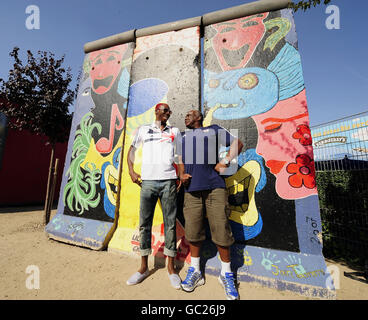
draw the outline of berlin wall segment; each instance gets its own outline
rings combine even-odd
[[[322,254],[321,225],[315,176],[312,142],[301,62],[298,50],[294,21],[291,10],[285,9],[280,11],[264,12],[206,26],[204,36],[204,101],[205,125],[217,124],[229,130],[235,129],[246,147],[238,157],[236,173],[226,178],[231,213],[230,218],[236,242],[232,247],[232,266],[241,281],[256,281],[266,285],[320,297],[334,297],[334,288]],[[108,244],[108,250],[123,252],[137,253],[139,244],[138,231],[139,187],[131,182],[126,165],[127,148],[121,149],[122,145],[129,145],[138,127],[154,121],[154,106],[159,102],[168,102],[173,112],[169,123],[184,130],[183,118],[187,111],[194,107],[200,108],[200,26],[137,38],[133,56],[133,43],[92,52],[86,56],[76,112],[74,116],[57,215],[45,229],[52,237],[94,248],[100,248],[114,221],[116,190],[114,186],[121,157],[122,163],[119,217],[117,228]],[[163,225],[161,208],[157,205],[153,225],[153,254],[158,257],[163,256]],[[220,263],[216,249],[209,238],[201,253],[208,273],[219,274]],[[187,242],[184,235],[184,219],[179,209],[177,222],[178,260],[189,262],[190,258]],[[113,61],[120,61],[120,67],[115,66]]]
[[[204,44],[204,93],[205,125],[217,124],[227,129],[236,129],[245,146],[238,158],[238,171],[225,179],[229,195],[231,227],[236,240],[232,248],[233,266],[239,277],[245,281],[255,281],[271,286],[295,291],[314,296],[334,297],[334,285],[327,287],[329,276],[322,253],[321,224],[315,176],[312,141],[302,69],[294,21],[291,10],[285,9],[277,11],[266,12],[222,22],[205,27]],[[203,252],[208,271],[217,274],[221,266],[215,247],[209,242]]]
[[[178,127],[181,131],[185,131],[184,118],[187,112],[194,108],[200,109],[200,27],[193,27],[177,31],[172,31],[154,35],[140,37],[136,39],[136,46],[133,57],[126,128],[125,146],[129,146],[135,134],[140,126],[152,123],[154,119],[154,106],[161,101],[169,104],[172,113],[168,123],[173,126]],[[118,226],[108,246],[108,250],[113,251],[139,254],[139,217],[140,187],[131,181],[126,161],[128,148],[125,148],[121,185],[121,199]],[[162,211],[160,205],[157,204],[154,215],[152,233],[152,254],[157,258],[163,258],[164,239]],[[182,211],[183,193],[181,192],[178,198],[177,238],[178,244],[178,253],[175,259],[190,262],[189,245],[184,236],[184,220]],[[135,158],[135,170],[140,173],[141,153],[138,149]]]
[[[77,101],[70,134],[59,199],[57,213],[46,227],[46,231],[51,238],[99,250],[103,249],[106,245],[106,237],[112,229],[115,216],[115,211],[123,134],[125,125],[131,66],[134,43],[128,43],[92,52],[85,56]]]

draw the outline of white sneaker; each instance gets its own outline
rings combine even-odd
[[[135,285],[143,281],[149,274],[149,270],[148,269],[142,274],[139,272],[134,273],[127,281],[126,284],[129,285]]]
[[[181,289],[181,280],[179,276],[175,273],[171,274],[168,273],[169,278],[172,286],[173,287],[176,289]]]

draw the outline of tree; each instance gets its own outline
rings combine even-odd
[[[27,63],[24,65],[19,56],[19,48],[15,47],[9,54],[14,60],[13,68],[9,72],[9,76],[7,81],[0,79],[0,97],[4,99],[0,101],[0,110],[7,116],[9,120],[8,124],[10,128],[21,130],[28,130],[32,133],[45,135],[48,139],[47,144],[51,145],[50,167],[48,180],[45,210],[45,222],[48,223],[49,208],[47,208],[52,172],[55,144],[67,141],[71,125],[72,116],[69,112],[69,107],[73,102],[76,95],[76,90],[71,90],[69,87],[72,77],[70,68],[66,69],[62,67],[65,56],[57,60],[54,54],[46,51],[38,51],[36,58],[30,50],[27,51]]]
[[[59,142],[65,142],[68,138],[72,117],[68,109],[74,100],[75,94],[73,90],[69,89],[69,85],[72,80],[70,67],[66,70],[61,66],[64,61],[64,56],[60,59],[55,59],[53,53],[38,51],[38,57],[35,57],[29,49],[27,53],[28,60],[24,66],[19,57],[19,48],[15,47],[10,55],[15,61],[13,68],[9,72],[9,77],[7,82],[0,78],[0,96],[6,100],[6,102],[0,102],[0,109],[10,119],[8,127],[20,130],[25,129],[36,134],[43,134],[48,137],[50,145],[54,145]]]
[[[308,8],[309,10],[312,4],[315,8],[315,6],[320,4],[321,2],[321,0],[311,0],[307,1],[300,1],[296,3],[291,3],[289,6],[289,7],[294,9],[294,13],[295,12],[299,9],[303,9],[305,12]],[[331,2],[331,0],[323,0],[323,2],[325,5]]]

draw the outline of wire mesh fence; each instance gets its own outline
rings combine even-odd
[[[364,268],[368,261],[368,112],[338,120],[311,128],[313,142],[317,185],[320,202],[321,217],[323,226],[324,252],[325,257],[343,260],[350,264]]]
[[[366,186],[368,183],[368,170],[352,170],[348,171],[339,170],[335,171],[317,171],[317,185],[319,192],[321,215],[323,228],[324,246],[324,253],[326,257],[335,258],[341,258],[354,264],[362,266],[368,257],[368,194]]]

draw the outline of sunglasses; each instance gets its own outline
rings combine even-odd
[[[172,112],[168,107],[168,105],[164,103],[159,103],[161,104],[156,105],[156,110],[160,110],[164,112],[162,113],[167,113],[171,114]],[[160,107],[164,107],[163,109]]]
[[[158,109],[164,112],[162,113],[167,113],[172,114],[172,111],[170,109],[166,108],[162,109]]]

